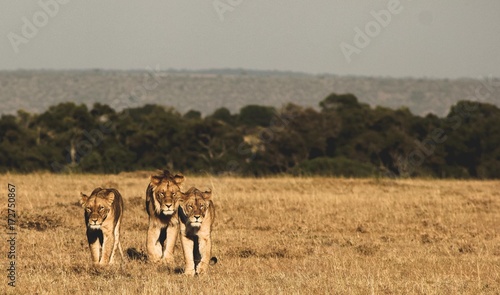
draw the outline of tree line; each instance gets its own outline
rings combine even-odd
[[[381,107],[372,107],[359,101],[353,94],[331,94],[322,101],[317,109],[288,103],[279,109],[258,105],[249,105],[240,109],[239,113],[233,114],[226,108],[221,108],[206,116],[194,109],[183,114],[172,108],[158,105],[149,105],[117,111],[105,104],[97,103],[90,107],[69,102],[52,106],[42,114],[33,114],[20,110],[14,115],[3,115],[0,119],[0,172],[18,172],[49,171],[59,173],[118,173],[124,171],[147,170],[162,168],[188,173],[233,174],[248,176],[262,176],[276,174],[339,176],[352,177],[415,177],[500,179],[500,109],[494,105],[472,101],[461,101],[452,106],[447,116],[442,118],[429,113],[425,117],[413,115],[408,108],[392,109]]]

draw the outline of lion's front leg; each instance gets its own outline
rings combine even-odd
[[[101,249],[101,245],[98,236],[96,232],[88,229],[87,232],[87,238],[91,255],[92,262],[97,265],[99,262]]]
[[[208,269],[211,256],[211,237],[209,236],[207,237],[199,237],[199,250],[201,255],[201,259],[199,264],[197,265],[196,269],[196,273],[199,274],[206,273]]]
[[[162,255],[162,246],[159,241],[160,234],[161,232],[161,227],[157,225],[150,221],[147,236],[146,248],[147,248],[148,259],[153,262],[157,262],[161,259]]]
[[[108,265],[113,259],[113,250],[115,243],[115,237],[112,235],[104,235],[103,240],[102,250],[101,257],[99,264],[104,265]]]
[[[175,244],[179,230],[179,226],[175,224],[172,224],[167,227],[166,233],[166,237],[165,246],[163,252],[163,259],[165,259],[166,263],[169,264],[173,265],[174,263],[174,252]]]
[[[190,239],[184,235],[181,235],[181,241],[183,249],[185,261],[185,265],[184,274],[193,276],[196,274],[195,270],[195,266],[193,253],[194,247],[194,240]]]
[[[89,243],[89,250],[90,248],[92,262],[95,264],[97,264],[99,263],[100,255],[100,250],[101,246],[99,241],[97,238],[93,243]]]

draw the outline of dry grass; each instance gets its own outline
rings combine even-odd
[[[123,247],[144,249],[147,226],[147,216],[144,210],[144,194],[148,180],[148,173],[130,173],[118,175],[75,175],[59,176],[48,174],[16,175],[1,175],[5,195],[7,182],[14,183],[18,188],[17,209],[19,214],[17,288],[6,288],[6,276],[2,274],[2,288],[13,294],[185,294],[500,294],[500,183],[496,181],[364,180],[318,178],[278,178],[256,179],[218,178],[188,178],[187,185],[213,188],[217,214],[213,235],[213,254],[218,257],[220,263],[211,267],[208,275],[193,278],[181,275],[164,267],[131,260],[102,270],[90,267],[90,255],[86,244],[83,211],[77,203],[80,190],[89,194],[94,187],[106,184],[116,185],[126,200],[121,239]],[[181,250],[178,243],[176,264],[183,266]],[[6,219],[6,197],[1,204]],[[7,263],[2,252],[2,270]]]

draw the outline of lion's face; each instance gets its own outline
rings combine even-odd
[[[111,210],[111,206],[113,202],[114,198],[114,194],[112,192],[106,195],[94,194],[90,196],[84,195],[82,192],[80,203],[85,211],[85,215],[87,222],[88,220],[87,226],[91,229],[95,230],[100,229],[103,223],[106,219]]]
[[[159,190],[161,191],[154,192],[155,199],[157,200],[160,206],[160,210],[163,214],[167,216],[175,214],[176,210],[177,210],[176,201],[176,195],[179,191],[179,188],[177,186],[173,187],[174,186],[169,187],[167,186],[166,188]]]
[[[185,193],[181,193],[182,204],[181,206],[183,211],[187,218],[187,222],[189,223],[191,227],[199,228],[202,224],[208,211],[210,204],[211,192],[209,191],[203,192],[196,189],[192,189]]]
[[[184,176],[181,174],[171,175],[168,171],[164,170],[163,174],[151,176],[151,180],[150,185],[152,189],[155,205],[155,211],[159,214],[161,213],[167,216],[174,215],[177,210],[176,200],[180,191],[180,185],[184,180]]]

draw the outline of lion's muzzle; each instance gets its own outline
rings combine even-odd
[[[89,228],[95,230],[99,230],[101,228],[101,224],[89,224]]]
[[[100,223],[98,218],[90,218],[88,223],[88,227],[95,230],[100,229],[101,225],[102,222],[101,221]]]
[[[102,216],[99,214],[95,212],[91,212],[93,213],[89,214],[88,221],[88,227],[91,229],[96,230],[100,229],[103,222],[106,219],[107,215]]]
[[[162,210],[162,213],[167,216],[173,215],[175,212],[175,211],[170,209],[168,210]]]
[[[166,205],[162,206],[162,213],[167,216],[172,215],[175,213],[174,206],[171,204],[164,204]]]
[[[203,217],[200,215],[195,215],[190,218],[190,225],[193,227],[199,227],[201,226],[203,221]]]

